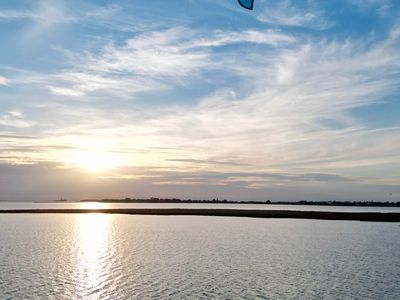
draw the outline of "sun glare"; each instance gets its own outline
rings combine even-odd
[[[109,269],[111,264],[109,263],[110,257],[113,257],[113,248],[110,243],[110,230],[111,216],[104,214],[80,214],[76,219],[77,232],[76,236],[77,242],[77,258],[75,271],[73,275],[75,281],[77,279],[77,293],[80,299],[97,299],[101,298],[102,290],[102,285],[107,277],[112,271]]]
[[[121,165],[121,160],[118,156],[111,153],[103,152],[79,151],[71,155],[69,163],[73,166],[89,172],[101,172],[110,170],[115,168]]]

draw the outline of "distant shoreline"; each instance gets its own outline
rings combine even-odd
[[[367,207],[400,207],[400,201],[396,202],[387,202],[365,201],[313,201],[301,200],[296,202],[274,201],[267,200],[265,201],[242,201],[220,200],[219,199],[205,200],[179,199],[175,198],[169,199],[160,198],[140,199],[136,199],[127,198],[123,199],[95,199],[81,200],[77,202],[86,202],[109,203],[169,203],[174,204],[178,203],[191,204],[223,204],[258,205],[298,205],[321,206],[344,206]],[[66,202],[66,200],[61,201],[56,199],[54,202]]]
[[[139,215],[186,216],[208,216],[231,217],[266,218],[303,219],[332,220],[351,221],[380,222],[400,222],[400,213],[357,212],[329,212],[307,211],[270,210],[220,209],[11,209],[7,210],[0,210],[0,214],[84,214],[91,213],[114,214]]]
[[[148,204],[216,204],[251,205],[287,205],[310,206],[335,206],[358,207],[400,207],[400,201],[388,201],[384,202],[374,201],[314,201],[302,200],[293,202],[285,201],[273,201],[269,200],[263,201],[244,201],[222,200],[217,199],[207,200],[182,199],[172,198],[152,198],[146,199],[127,198],[123,199],[94,199],[72,200],[62,199],[42,201],[22,200],[17,201],[5,200],[0,200],[0,202],[33,203],[86,203],[90,202],[99,203],[118,203],[127,204],[131,203]]]

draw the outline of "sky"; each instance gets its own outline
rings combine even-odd
[[[0,6],[0,200],[39,200],[66,199],[174,197],[189,199],[208,199],[293,201],[306,200],[339,201],[400,201],[400,2],[396,0],[336,0],[328,1],[306,0],[255,0],[253,12],[242,8],[236,0],[107,0],[1,0]]]

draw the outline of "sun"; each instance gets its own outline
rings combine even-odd
[[[121,164],[121,160],[118,156],[114,154],[109,152],[93,151],[85,151],[81,150],[75,152],[70,156],[69,163],[72,166],[90,172],[95,172],[95,173],[107,171],[119,167]]]

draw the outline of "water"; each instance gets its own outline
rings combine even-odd
[[[0,209],[34,209],[47,208],[51,209],[82,208],[104,209],[109,208],[194,208],[229,209],[272,210],[286,210],[309,211],[321,211],[344,212],[396,212],[400,213],[400,207],[362,207],[340,206],[296,205],[277,205],[249,204],[231,204],[195,203],[109,203],[87,202],[44,202],[40,203],[30,202],[0,202]]]
[[[74,215],[0,215],[0,299],[226,299],[400,299],[400,228],[398,223],[382,223],[300,220],[181,216],[177,217],[92,214]]]

